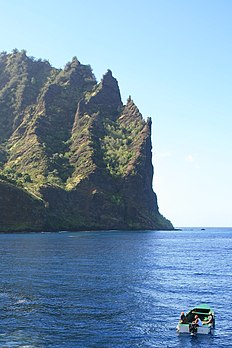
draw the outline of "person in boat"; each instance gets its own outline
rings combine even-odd
[[[186,317],[184,312],[181,312],[180,319],[180,323],[183,324],[187,324],[188,322],[187,318]]]
[[[194,319],[190,325],[189,329],[190,333],[196,333],[197,331],[197,327],[201,327],[203,325],[201,319],[197,316],[199,315],[195,315]]]
[[[208,320],[203,322],[203,324],[213,324],[213,316],[211,312],[209,312],[208,319]]]

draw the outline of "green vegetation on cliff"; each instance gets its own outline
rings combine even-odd
[[[173,229],[171,223],[159,214],[156,196],[152,189],[153,168],[151,161],[151,122],[149,118],[146,123],[130,96],[126,105],[122,104],[120,93],[117,81],[109,69],[98,84],[90,66],[81,64],[75,56],[63,69],[53,68],[48,61],[37,60],[26,55],[26,51],[13,50],[9,55],[5,52],[0,54],[0,175],[1,211],[5,211],[0,217],[0,231],[18,230],[101,229]]]

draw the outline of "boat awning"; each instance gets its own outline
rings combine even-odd
[[[205,315],[209,313],[206,312],[194,311],[191,312],[194,314],[201,315]]]

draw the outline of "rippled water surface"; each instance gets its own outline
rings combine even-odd
[[[81,348],[88,347],[100,348],[109,347],[133,348],[138,347],[232,347],[232,327],[231,322],[232,300],[232,229],[183,229],[182,231],[166,232],[149,231],[133,232],[82,232],[6,234],[0,234],[0,320],[0,347],[22,347],[26,348],[53,347]],[[175,330],[180,311],[188,309],[202,302],[211,304],[216,313],[216,329],[214,335],[192,337],[188,335],[178,335]]]

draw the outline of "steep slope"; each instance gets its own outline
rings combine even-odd
[[[0,111],[1,115],[0,120],[0,137],[1,141],[7,140],[12,133],[17,127],[21,123],[25,109],[35,103],[39,92],[52,70],[52,68],[48,62],[39,60],[35,62],[33,58],[26,57],[26,51],[19,52],[15,49],[11,54],[1,53],[0,56]]]
[[[0,219],[0,230],[9,230],[10,225],[15,230],[21,230],[24,225],[26,229],[45,230],[116,229],[173,229],[171,223],[159,214],[156,196],[152,188],[153,172],[151,150],[151,119],[145,121],[133,101],[129,98],[125,107],[122,103],[117,81],[110,70],[104,75],[101,82],[97,83],[90,66],[81,64],[75,57],[63,70],[52,68],[48,62],[30,58],[23,52],[15,51],[11,54],[0,54],[0,176],[1,180],[0,191],[6,192],[6,186],[10,192],[8,201],[15,199],[24,203],[14,206],[9,203],[5,209],[4,218]],[[20,221],[18,229],[16,216],[20,214],[20,210],[25,208],[32,199],[38,212],[35,228],[24,214],[25,224]],[[12,208],[15,213],[12,226]]]
[[[46,215],[46,209],[44,205],[42,200],[30,194],[24,190],[16,187],[16,186],[6,182],[0,180],[0,231],[42,231],[45,225]]]

